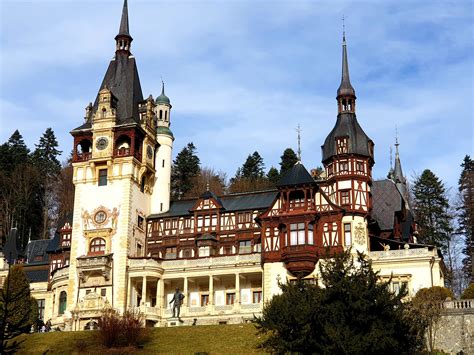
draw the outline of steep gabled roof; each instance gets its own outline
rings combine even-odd
[[[289,186],[294,185],[298,185],[311,184],[315,182],[311,175],[303,165],[298,161],[292,168],[285,173],[277,183],[277,187]]]
[[[258,210],[268,208],[275,198],[278,192],[275,190],[268,190],[266,191],[252,192],[227,195],[220,197],[220,201],[226,212],[233,211],[254,210]],[[185,216],[193,214],[190,211],[199,199],[188,199],[186,200],[182,200],[172,201],[168,212],[150,215],[146,218],[150,219],[172,217]]]
[[[3,247],[3,251],[5,258],[8,262],[9,264],[13,264],[19,257],[22,253],[21,246],[18,236],[16,228],[12,228],[6,239],[6,241]]]
[[[394,182],[386,178],[385,180],[373,181],[372,190],[371,188],[373,205],[372,216],[378,223],[381,230],[389,230],[393,229],[394,225],[395,212],[402,210],[402,198]]]
[[[47,239],[45,240],[34,240],[29,242],[26,248],[25,257],[26,255],[26,263],[31,264],[47,261],[48,255],[47,257],[46,251],[51,240]],[[36,259],[41,258],[41,261]]]

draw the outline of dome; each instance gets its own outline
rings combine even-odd
[[[170,99],[165,95],[164,88],[164,82],[162,82],[162,90],[160,95],[155,99],[156,104],[165,104],[170,105]]]
[[[163,92],[161,95],[157,97],[155,101],[157,105],[158,104],[170,104],[170,100]]]

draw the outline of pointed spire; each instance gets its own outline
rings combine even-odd
[[[393,170],[393,174],[394,180],[397,183],[404,183],[405,181],[402,170],[401,164],[398,147],[399,147],[398,136],[398,132],[396,129],[395,150],[395,165]]]
[[[123,7],[121,20],[119,30],[118,36],[130,36],[129,31],[128,11],[127,0],[124,0],[124,4]]]
[[[133,38],[130,36],[129,29],[128,11],[127,0],[124,1],[121,20],[119,29],[119,33],[115,36],[116,44],[116,52],[120,51],[125,53],[130,54],[130,48]]]
[[[355,91],[350,82],[349,69],[347,54],[347,47],[345,35],[345,30],[343,31],[342,54],[342,72],[341,83],[337,91],[337,96],[355,96]]]

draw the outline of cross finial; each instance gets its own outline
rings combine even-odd
[[[298,159],[301,163],[301,129],[299,123],[298,126],[296,130],[297,131],[298,149],[297,153],[298,157]]]

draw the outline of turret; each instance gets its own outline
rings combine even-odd
[[[158,147],[155,156],[155,174],[154,185],[151,203],[151,214],[162,213],[168,211],[170,204],[170,195],[171,189],[170,185],[171,179],[171,171],[172,149],[174,138],[170,128],[170,111],[172,107],[170,100],[165,94],[163,81],[161,94],[157,98],[155,102],[156,106],[157,128],[157,136]]]

